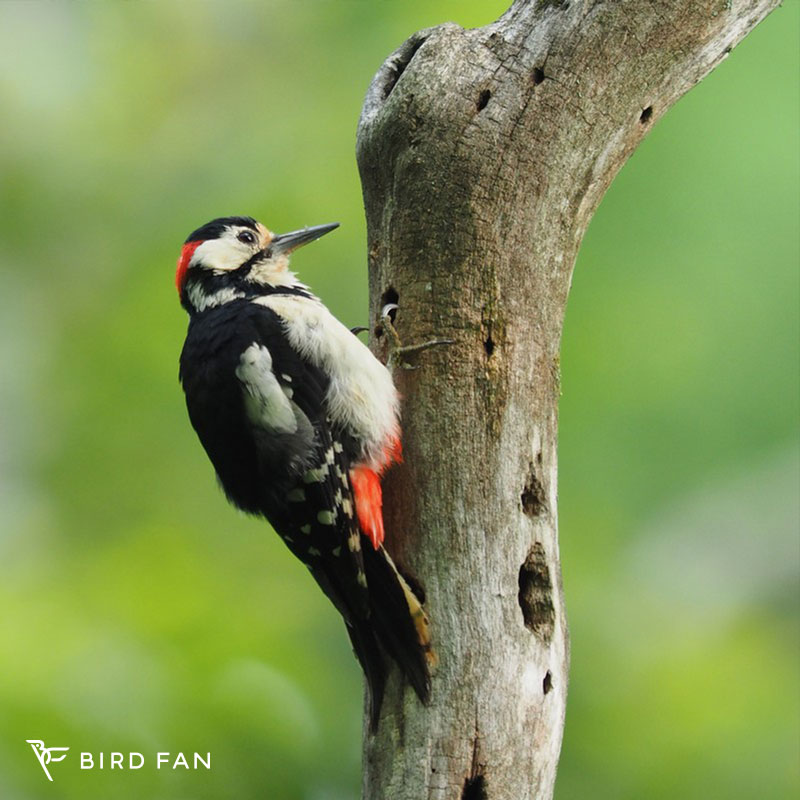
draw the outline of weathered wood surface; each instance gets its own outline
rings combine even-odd
[[[600,1],[518,0],[496,23],[469,31],[450,23],[415,34],[385,61],[369,88],[359,126],[357,151],[367,215],[372,320],[386,301],[398,301],[397,329],[406,343],[447,336],[457,343],[419,355],[419,370],[395,373],[403,399],[405,463],[387,476],[385,484],[389,549],[424,590],[439,659],[429,708],[392,674],[378,735],[364,734],[364,797],[370,800],[519,800],[552,796],[564,724],[568,671],[568,638],[557,541],[557,420],[560,333],[577,250],[592,215],[613,177],[658,118],[684,93],[706,75],[777,4],[777,0],[640,0]]]

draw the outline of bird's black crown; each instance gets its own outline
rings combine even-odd
[[[228,227],[235,226],[242,226],[257,230],[257,222],[252,217],[246,216],[231,216],[214,219],[194,231],[187,237],[186,242],[203,241],[219,238]]]

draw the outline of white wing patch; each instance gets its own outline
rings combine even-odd
[[[245,394],[245,406],[248,417],[252,423],[268,430],[280,433],[296,433],[298,429],[298,421],[287,393],[281,386],[273,371],[271,354],[265,346],[253,343],[240,355],[240,361],[235,373],[242,384]]]

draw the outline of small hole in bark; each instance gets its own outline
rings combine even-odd
[[[397,304],[399,300],[399,295],[395,289],[390,285],[381,297],[380,309],[382,310],[387,304]],[[375,327],[375,335],[377,339],[383,336],[383,329],[380,323]],[[395,309],[389,312],[389,317],[393,325],[396,319],[397,309]]]
[[[552,597],[552,584],[545,551],[543,545],[536,541],[519,571],[519,591],[518,598],[525,626],[545,644],[549,644],[553,635],[555,619],[555,612]]]
[[[532,464],[531,466],[530,475],[521,495],[521,504],[524,513],[531,517],[537,517],[542,515],[546,509],[546,498],[544,488],[538,478]]]
[[[548,670],[545,675],[543,681],[543,692],[546,696],[552,689],[553,687],[552,678],[552,673]]]
[[[486,790],[486,782],[483,775],[479,775],[469,778],[465,781],[462,793],[461,800],[488,800],[488,796]]]
[[[381,301],[381,308],[388,304],[397,304],[399,300],[399,295],[397,291],[391,286],[389,286],[382,296]]]
[[[640,123],[644,125],[648,123],[652,116],[653,110],[652,106],[649,106],[643,110],[640,115]]]
[[[483,110],[487,105],[491,97],[491,91],[485,88],[480,94],[477,100],[476,107],[479,112]]]
[[[495,344],[490,334],[484,342],[484,346],[487,357],[491,357],[493,353],[495,348]]]
[[[543,69],[539,67],[535,67],[532,73],[532,79],[534,86],[541,84],[545,79],[545,75]]]

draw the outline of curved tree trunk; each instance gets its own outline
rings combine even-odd
[[[364,732],[364,797],[373,800],[518,800],[552,796],[564,722],[568,667],[568,641],[557,542],[556,457],[560,334],[574,261],[589,220],[614,175],[658,118],[729,53],[732,47],[776,5],[778,0],[584,0],[518,0],[497,22],[473,31],[448,24],[416,33],[385,61],[369,88],[359,126],[357,151],[368,222],[371,317],[387,302],[398,302],[397,330],[406,343],[447,336],[457,343],[420,354],[417,371],[395,371],[403,404],[405,464],[389,473],[384,485],[389,548],[425,593],[439,659],[430,705],[426,708],[392,673],[377,735]]]

